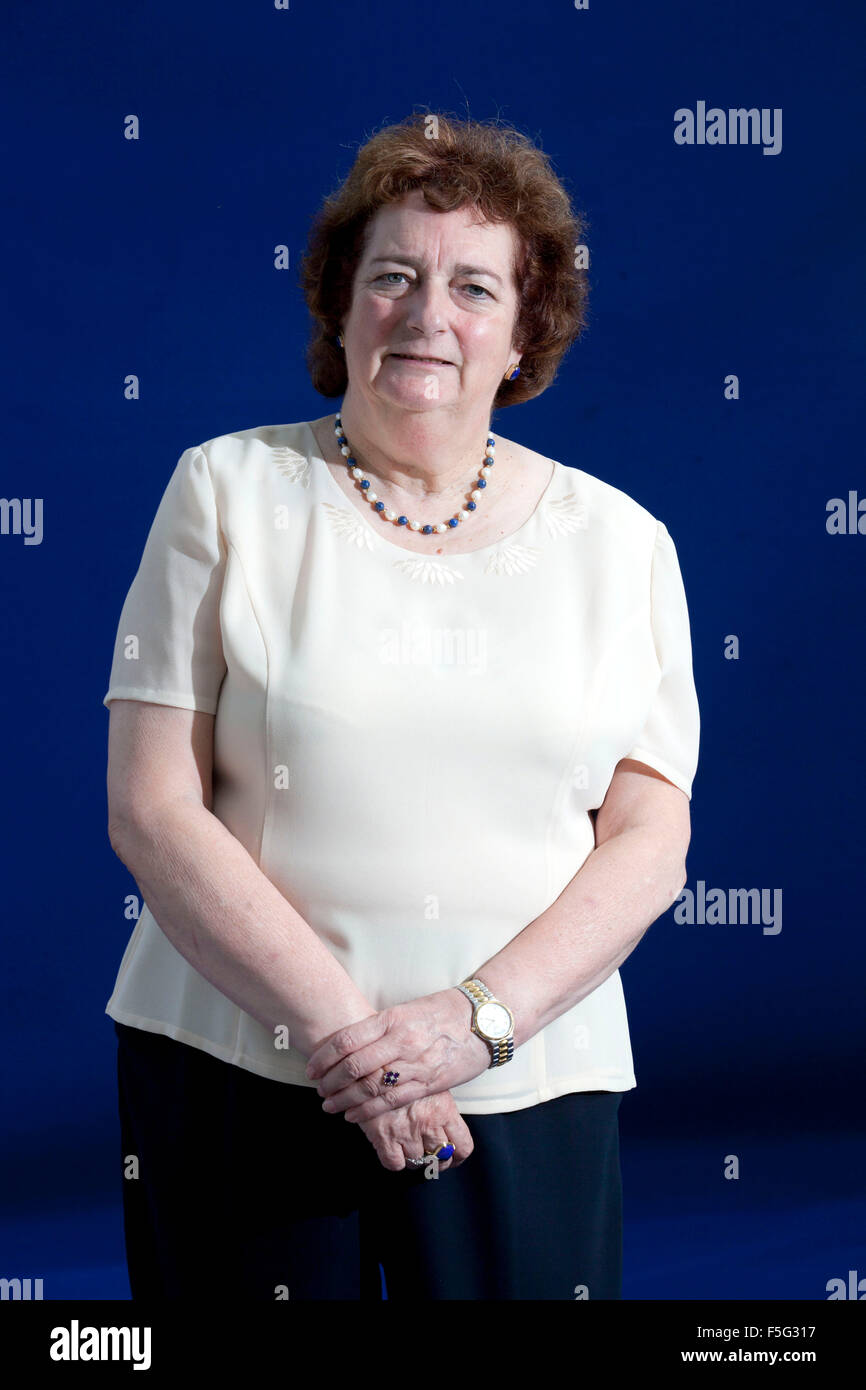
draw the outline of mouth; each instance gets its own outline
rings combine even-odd
[[[424,365],[454,365],[449,360],[432,357],[425,357],[412,354],[391,353],[389,356],[402,360],[415,361]]]

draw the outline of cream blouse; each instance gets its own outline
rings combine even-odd
[[[213,810],[331,951],[376,1009],[453,986],[478,969],[555,901],[595,846],[590,811],[601,806],[617,763],[626,756],[649,764],[689,796],[698,758],[699,726],[686,600],[674,544],[664,525],[620,489],[553,459],[551,480],[530,518],[510,537],[469,553],[425,557],[395,544],[390,524],[350,503],[321,457],[308,422],[238,430],[184,450],[168,482],[121,613],[105,704],[121,697],[215,714]],[[276,1048],[273,1034],[210,984],[174,949],[145,904],[126,948],[106,1011],[114,1020],[177,1039],[265,1077],[308,1087],[303,1053]],[[630,1089],[636,1085],[622,985],[619,972],[517,1049],[512,1060],[453,1090],[463,1114],[514,1111],[572,1091]]]

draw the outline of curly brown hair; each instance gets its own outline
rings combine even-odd
[[[575,210],[547,155],[524,134],[495,122],[479,122],[417,112],[402,121],[379,130],[363,144],[346,179],[324,202],[312,222],[307,248],[301,260],[300,283],[314,324],[305,359],[316,391],[328,398],[343,395],[348,384],[345,356],[335,339],[350,307],[355,271],[363,253],[367,226],[380,207],[398,201],[418,187],[433,210],[450,211],[472,204],[488,222],[509,224],[516,230],[519,248],[515,274],[520,297],[514,340],[523,354],[517,379],[501,383],[493,402],[494,409],[534,398],[553,383],[561,358],[587,325],[588,271],[575,265],[577,247],[583,245],[587,219]]]

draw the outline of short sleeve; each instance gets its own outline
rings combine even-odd
[[[651,617],[653,637],[660,668],[660,676],[645,722],[634,747],[623,756],[649,764],[678,787],[691,799],[692,782],[697,768],[700,727],[699,709],[693,676],[690,628],[686,596],[674,543],[663,523],[658,521],[653,555],[651,581]]]
[[[135,578],[127,594],[120,614],[105,705],[115,698],[139,700],[216,713],[220,686],[226,671],[221,636],[219,611],[225,565],[225,550],[207,457],[199,445],[184,450],[166,487],[150,529]]]

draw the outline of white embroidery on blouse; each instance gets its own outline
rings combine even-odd
[[[578,493],[571,493],[560,499],[545,502],[540,509],[546,522],[550,535],[570,534],[587,528],[586,506],[580,502]]]
[[[537,555],[540,553],[536,547],[529,547],[518,544],[510,544],[506,542],[497,547],[485,567],[484,573],[498,575],[510,575],[524,573],[533,568],[537,563]]]
[[[379,546],[379,540],[357,514],[351,512],[344,508],[337,507],[327,502],[323,502],[327,516],[336,533],[359,548],[365,548],[371,551]]]
[[[539,508],[539,514],[546,524],[550,536],[571,534],[587,529],[587,512],[577,493],[571,493],[560,499],[543,501]],[[536,567],[541,551],[536,547],[506,541],[496,547],[484,568],[484,573],[501,577],[526,573]],[[356,513],[327,502],[322,502],[327,517],[335,533],[361,549],[372,551],[381,549],[382,541]],[[407,558],[394,561],[394,567],[411,580],[444,586],[465,578],[460,571],[437,560]],[[270,446],[279,470],[292,481],[308,487],[311,475],[311,459],[287,447]]]
[[[578,493],[571,493],[560,499],[543,501],[538,510],[540,518],[546,523],[548,534],[552,537],[574,533],[587,528],[586,506],[580,501]],[[502,576],[526,573],[537,565],[541,551],[536,547],[506,541],[497,546],[486,565],[484,572],[491,575]]]
[[[269,446],[279,471],[291,481],[299,483],[305,487],[309,487],[312,468],[312,463],[310,458],[295,451],[287,446]]]
[[[419,580],[425,583],[437,583],[443,586],[449,583],[454,583],[456,579],[463,579],[463,575],[457,570],[440,562],[426,559],[412,560],[396,560],[393,566],[413,580]]]

